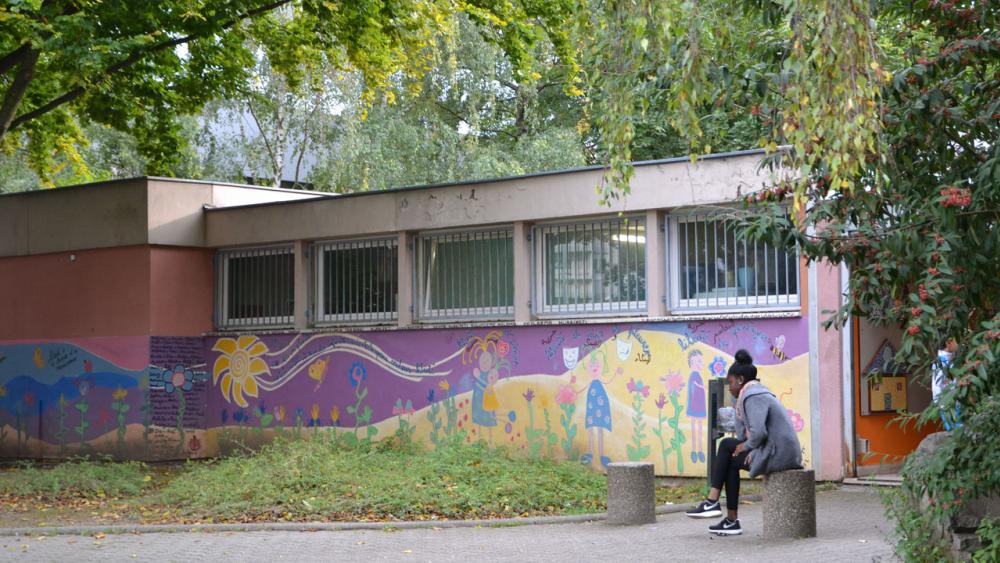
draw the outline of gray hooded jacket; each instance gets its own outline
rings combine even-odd
[[[737,417],[736,422],[737,439],[745,440],[751,451],[750,477],[787,470],[802,468],[802,454],[801,447],[786,408],[778,400],[773,393],[762,384],[756,384],[746,390],[742,398],[742,409],[745,414],[745,423]],[[749,430],[749,438],[745,430]]]

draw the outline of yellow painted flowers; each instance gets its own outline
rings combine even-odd
[[[113,399],[116,401],[121,401],[126,397],[128,393],[124,388],[118,387],[112,394]]]
[[[246,408],[248,404],[243,394],[258,398],[258,389],[257,376],[269,375],[269,368],[261,356],[268,351],[267,346],[256,337],[247,335],[237,338],[220,338],[211,350],[222,353],[213,365],[213,384],[218,384],[227,402],[235,402],[238,406]]]

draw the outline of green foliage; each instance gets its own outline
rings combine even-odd
[[[973,556],[973,563],[988,563],[1000,560],[1000,522],[995,518],[989,517],[983,519],[977,529],[977,535],[980,541],[981,546]]]
[[[320,434],[316,439],[292,442],[276,442],[251,455],[189,464],[189,470],[143,502],[178,508],[189,517],[244,520],[261,518],[308,519],[397,519],[437,517],[458,518],[497,517],[547,513],[588,512],[602,509],[606,491],[606,478],[576,464],[526,459],[501,448],[491,448],[482,444],[462,445],[460,436],[449,438],[432,452],[421,452],[412,445],[388,440],[369,445],[338,446]]]
[[[185,144],[177,116],[195,114],[211,99],[230,97],[249,90],[256,53],[249,47],[251,39],[293,90],[308,82],[309,73],[324,61],[336,68],[356,70],[365,79],[361,98],[369,105],[379,92],[386,94],[395,73],[416,77],[429,70],[437,38],[454,34],[455,14],[464,13],[483,30],[483,36],[506,52],[518,79],[534,77],[534,45],[546,38],[573,75],[576,64],[566,28],[558,24],[570,10],[569,2],[407,0],[388,3],[380,0],[332,1],[302,0],[206,0],[193,4],[185,0],[167,0],[142,4],[37,2],[0,6],[0,142],[6,152],[25,150],[30,165],[47,185],[60,158],[82,175],[89,173],[77,149],[86,139],[80,124],[98,123],[135,134],[138,149],[151,173],[167,174],[175,168]]]
[[[1000,488],[1000,470],[995,463],[995,452],[982,444],[992,443],[1000,429],[1000,397],[989,396],[964,416],[964,424],[955,430],[932,453],[909,457],[902,470],[903,483],[899,490],[887,498],[887,509],[897,524],[898,552],[908,561],[932,561],[943,560],[948,549],[944,536],[937,531],[948,525],[951,517],[960,512],[968,500],[995,495]],[[980,532],[988,538],[996,538],[996,528],[989,522],[985,522]],[[996,550],[998,544],[984,540],[983,550]],[[914,499],[927,499],[922,502]]]
[[[577,424],[572,422],[576,407],[575,402],[566,402],[558,404],[561,410],[560,420],[564,433],[564,438],[559,442],[568,461],[576,461],[579,457],[579,453],[573,445],[573,442],[578,431]]]
[[[45,466],[28,463],[23,463],[12,469],[0,471],[0,495],[25,497],[62,498],[92,498],[100,496],[115,497],[137,495],[149,484],[148,467],[141,462],[122,462],[72,461],[52,466]]]

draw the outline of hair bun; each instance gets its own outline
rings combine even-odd
[[[736,363],[741,364],[752,364],[753,360],[752,356],[744,349],[739,349],[734,356]]]

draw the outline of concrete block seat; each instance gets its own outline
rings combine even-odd
[[[619,525],[637,525],[655,522],[655,490],[654,467],[652,463],[644,462],[615,462],[607,465],[608,487],[607,507],[608,511],[607,523]]]
[[[816,537],[816,519],[815,475],[813,470],[800,469],[778,472],[764,476],[763,508],[763,535],[768,538],[799,538]]]

